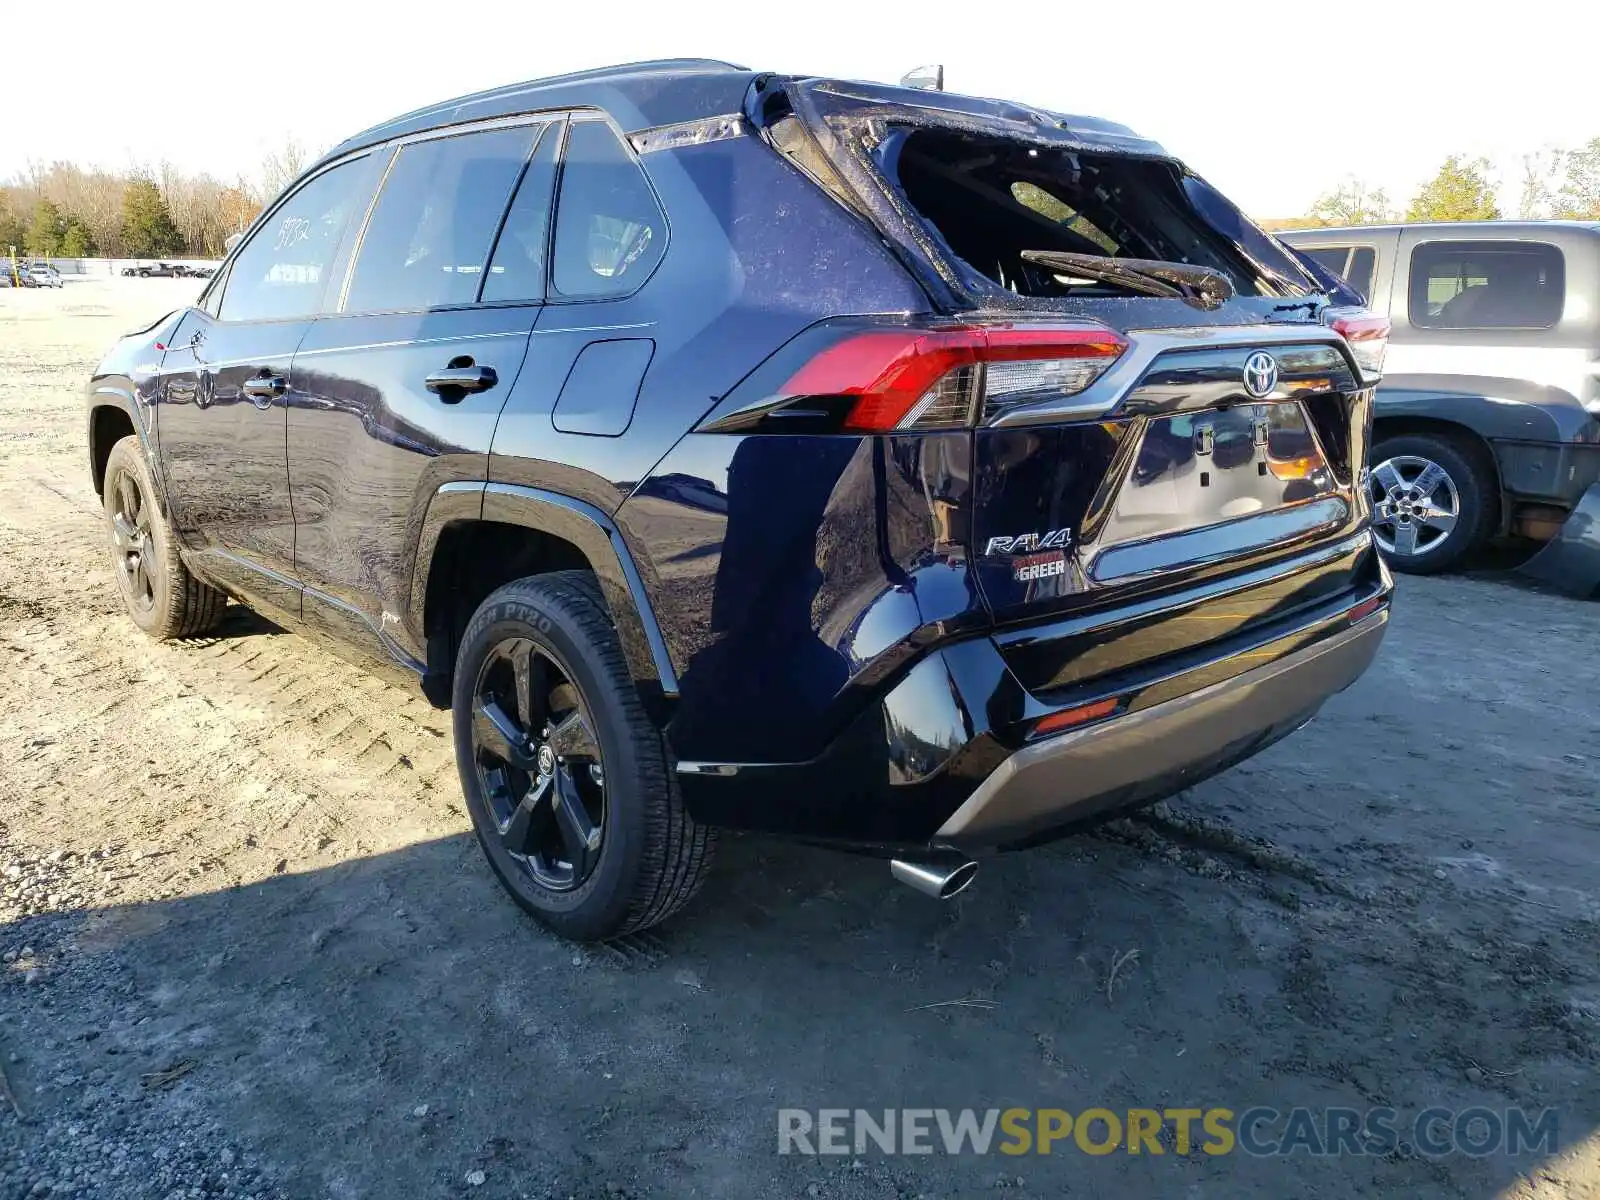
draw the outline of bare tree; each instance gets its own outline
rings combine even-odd
[[[1564,152],[1558,149],[1548,147],[1523,156],[1523,177],[1517,215],[1522,219],[1547,219],[1552,215],[1555,205],[1555,195],[1563,166]]]
[[[301,173],[312,157],[303,144],[291,136],[278,148],[268,153],[261,164],[257,200],[263,204],[267,204]]]

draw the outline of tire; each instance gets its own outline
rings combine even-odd
[[[1412,574],[1432,574],[1450,570],[1483,545],[1492,534],[1499,518],[1499,487],[1493,468],[1480,450],[1448,435],[1406,434],[1379,440],[1371,454],[1370,494],[1374,508],[1374,531],[1380,550],[1393,569]]]
[[[520,906],[557,934],[585,942],[634,933],[665,920],[690,900],[706,878],[713,851],[713,831],[692,821],[681,804],[661,734],[647,716],[626,664],[613,623],[592,574],[565,570],[512,582],[489,595],[467,625],[455,669],[452,705],[458,772],[477,838],[498,879]]]
[[[129,434],[114,445],[107,460],[103,488],[104,511],[118,586],[130,616],[143,631],[158,640],[196,637],[213,631],[221,621],[228,597],[195,578],[181,562],[170,526],[155,499],[155,488],[137,436]]]

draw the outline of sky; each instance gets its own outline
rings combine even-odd
[[[1504,206],[1515,216],[1524,153],[1600,138],[1596,40],[1600,17],[1593,3],[1522,0],[1515,6],[1394,0],[1382,5],[1118,1],[1100,7],[1087,3],[811,3],[776,6],[726,0],[585,0],[449,0],[443,4],[294,0],[244,4],[234,0],[165,8],[119,0],[81,0],[71,6],[72,50],[33,40],[0,71],[0,179],[36,162],[63,160],[120,168],[164,162],[227,179],[258,176],[264,157],[291,139],[317,151],[370,124],[430,102],[497,85],[599,65],[673,56],[714,57],[760,69],[892,82],[919,64],[944,63],[947,89],[1115,119],[1162,143],[1256,217],[1296,216],[1350,175],[1382,187],[1401,205],[1451,152],[1486,156],[1497,166]]]

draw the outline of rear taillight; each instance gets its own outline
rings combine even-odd
[[[1331,322],[1332,327],[1343,336],[1360,371],[1364,383],[1376,383],[1381,378],[1391,326],[1387,318],[1370,315],[1336,316]]]
[[[1109,328],[1090,325],[1001,325],[958,327],[938,330],[876,329],[851,334],[810,359],[783,385],[783,395],[794,398],[849,398],[841,428],[858,432],[962,427],[982,413],[1077,394],[1094,382],[1125,350],[1128,342]]]

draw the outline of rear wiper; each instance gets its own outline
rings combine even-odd
[[[1231,281],[1218,271],[1177,262],[1124,258],[1045,250],[1022,250],[1020,258],[1054,270],[1118,285],[1140,294],[1178,299],[1200,309],[1215,309],[1235,294]]]

